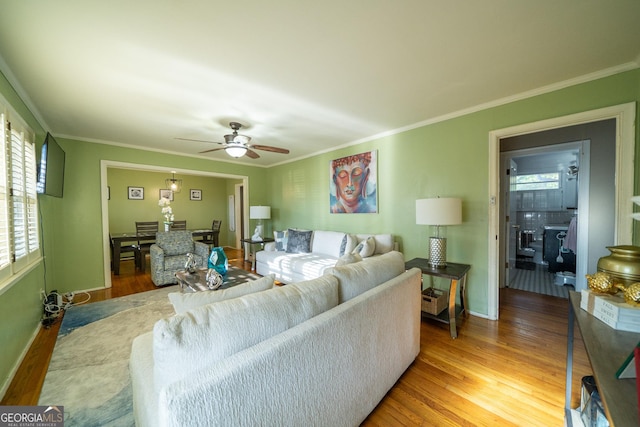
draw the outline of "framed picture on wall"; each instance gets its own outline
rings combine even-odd
[[[170,189],[160,189],[159,192],[159,199],[166,198],[170,200],[171,201],[175,200],[174,199],[173,191]]]
[[[330,191],[329,198],[330,213],[378,213],[377,198],[377,150],[373,150],[329,161],[329,187]]]
[[[190,192],[190,200],[201,201],[202,199],[202,190],[198,189],[191,189]]]
[[[129,186],[128,189],[128,199],[135,200],[143,200],[144,198],[144,188],[142,187],[137,187]]]

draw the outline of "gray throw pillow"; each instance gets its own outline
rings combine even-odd
[[[307,253],[311,252],[311,242],[312,232],[311,230],[305,231],[289,229],[288,232],[288,237],[286,249],[286,253]]]

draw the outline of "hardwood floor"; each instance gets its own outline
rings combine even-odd
[[[568,302],[564,299],[504,288],[501,292],[501,313],[498,323],[470,315],[460,323],[458,339],[451,339],[447,326],[423,320],[421,332],[421,352],[414,362],[365,421],[363,426],[494,426],[498,425],[531,426],[563,426],[565,386],[566,341]],[[42,329],[39,333],[2,401],[1,405],[36,405],[54,345],[60,322],[47,329]],[[120,276],[112,276],[112,289],[91,292],[92,302],[155,289],[148,274],[135,272],[132,261],[123,263]],[[572,406],[578,406],[581,376],[590,374],[590,367],[577,328],[574,346],[574,360]],[[250,264],[243,262],[241,251],[224,248],[231,264],[250,270]]]

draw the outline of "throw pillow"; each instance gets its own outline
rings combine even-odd
[[[341,258],[344,254],[345,256],[345,252],[348,240],[348,234],[345,234],[342,240],[340,248],[339,255]]]
[[[359,243],[351,253],[358,254],[363,258],[371,257],[375,251],[375,240],[373,236],[371,236],[363,240]]]
[[[258,292],[273,288],[275,276],[272,274],[253,281],[246,282],[246,283],[221,290],[190,293],[177,292],[169,293],[168,297],[174,308],[176,314],[181,314],[198,307],[208,304],[238,297],[256,292]]]
[[[286,253],[309,253],[311,250],[311,242],[312,232],[311,230],[305,231],[289,229],[288,232],[288,237],[286,249]]]
[[[350,253],[354,250],[358,243],[358,239],[357,239],[356,235],[351,234],[347,234],[346,246],[345,247],[344,253]]]
[[[335,265],[336,267],[362,261],[362,257],[358,254],[349,253],[344,255],[339,258]]]
[[[159,320],[153,327],[154,386],[157,393],[167,385],[193,376],[223,359],[263,341],[338,305],[338,279],[330,276],[323,276],[307,282],[279,287],[199,307],[186,313]]]
[[[282,230],[284,231],[275,231],[273,232],[275,243],[275,247],[276,251],[285,251],[287,248],[288,235],[288,231],[286,230]]]
[[[386,253],[392,251],[395,247],[395,243],[392,234],[378,234],[374,235],[366,234],[357,234],[356,236],[359,242],[367,238],[373,236],[375,243],[375,250],[374,254],[381,254]]]

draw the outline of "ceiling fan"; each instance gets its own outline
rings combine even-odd
[[[242,124],[235,122],[230,122],[229,125],[234,132],[230,134],[224,135],[225,142],[220,142],[181,138],[176,138],[176,139],[188,141],[207,142],[222,145],[222,147],[202,151],[199,153],[204,153],[223,150],[232,157],[239,158],[245,155],[255,160],[261,156],[253,150],[262,150],[276,153],[289,154],[289,150],[281,148],[270,146],[254,144],[250,144],[251,137],[244,135],[238,134],[238,130],[241,130]]]

